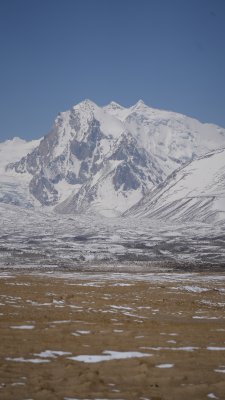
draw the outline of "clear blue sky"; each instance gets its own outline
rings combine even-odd
[[[197,118],[204,122],[213,122],[225,127],[225,0],[0,0],[0,141],[16,136],[28,139],[42,136],[48,132],[58,112],[65,110],[85,98],[89,98],[102,106],[113,100],[127,106],[132,105],[141,97],[149,106],[177,111]]]

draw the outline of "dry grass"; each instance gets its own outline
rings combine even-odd
[[[205,283],[197,286],[209,289],[201,293],[194,293],[175,288],[187,283],[133,282],[115,281],[82,280],[22,275],[0,279],[0,339],[0,399],[22,400],[27,399],[41,400],[70,398],[75,399],[157,399],[174,400],[207,399],[210,393],[221,399],[225,399],[225,374],[214,370],[225,369],[225,351],[208,350],[207,347],[225,347],[225,323],[223,302],[225,298],[221,289],[222,283]],[[55,358],[45,358],[35,355],[47,350],[62,351],[76,355],[100,355],[106,350],[125,352],[132,351],[147,353],[149,357],[114,360],[95,363],[86,363],[68,359],[69,355],[55,356]],[[11,360],[20,357],[26,359],[50,360],[46,363],[19,362]],[[157,369],[158,364],[173,364],[173,368]],[[195,351],[184,351],[183,347],[196,347]],[[34,327],[31,329],[20,328],[25,325]]]

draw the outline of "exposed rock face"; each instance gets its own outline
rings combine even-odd
[[[58,199],[58,193],[54,186],[44,175],[40,173],[41,174],[34,175],[29,185],[30,191],[33,196],[42,204],[47,205],[53,205],[57,203]]]

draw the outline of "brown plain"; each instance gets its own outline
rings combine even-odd
[[[225,368],[225,332],[224,305],[225,297],[222,290],[222,282],[209,282],[197,285],[209,289],[200,293],[190,292],[179,289],[185,282],[162,283],[157,282],[113,280],[99,281],[95,279],[55,278],[48,276],[17,275],[0,278],[0,400],[22,400],[29,399],[39,400],[76,399],[122,399],[181,400],[216,398],[225,399],[225,374],[217,371]],[[151,354],[147,357],[89,363],[67,359],[71,356],[86,355],[101,355],[105,350],[125,352],[139,352]],[[26,361],[43,357],[35,355],[47,350],[68,352],[72,354],[46,358],[47,363],[19,362],[13,359],[24,358]],[[157,368],[161,364],[172,364],[172,368]],[[213,351],[206,347],[221,348]],[[34,329],[24,329],[23,326],[30,326]],[[197,347],[192,351],[186,351],[191,347]]]

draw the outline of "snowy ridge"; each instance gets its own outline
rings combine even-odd
[[[144,197],[141,201],[128,211],[125,215],[129,216],[144,217],[163,219],[169,219],[173,221],[188,221],[195,220],[207,222],[225,221],[225,148],[208,153],[194,160],[170,175],[163,184],[159,185],[159,187]]]

